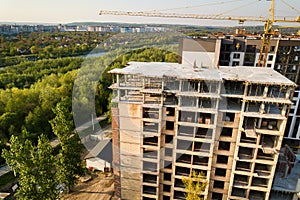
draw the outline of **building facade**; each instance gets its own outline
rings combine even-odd
[[[196,62],[205,66],[250,66],[252,67],[257,66],[261,41],[260,36],[224,36],[220,38],[206,38],[190,39],[186,38],[182,40],[180,51],[180,63],[186,64]],[[266,67],[274,69],[298,85],[300,85],[299,75],[300,69],[300,38],[288,38],[280,37],[271,39],[269,54],[268,54]],[[289,140],[300,140],[300,108],[299,104],[300,98],[300,92],[299,87],[297,87],[293,99],[293,105],[291,108],[289,116],[288,125],[285,134],[285,139]]]
[[[295,84],[271,68],[231,67],[222,67],[215,69],[205,67],[203,63],[198,65],[170,63],[149,63],[131,62],[127,67],[110,71],[114,76],[115,82],[111,87],[113,91],[112,112],[113,164],[115,192],[115,197],[121,199],[138,199],[153,200],[184,199],[185,189],[181,178],[190,176],[192,171],[203,172],[208,182],[208,186],[201,196],[210,199],[269,199],[279,153],[285,130]]]

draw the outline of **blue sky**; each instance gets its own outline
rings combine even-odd
[[[207,25],[236,25],[237,22],[210,21],[179,19],[165,19],[137,17],[111,16],[98,16],[99,9],[100,10],[142,11],[159,10],[182,7],[188,7],[179,9],[167,10],[163,12],[210,14],[218,14],[238,16],[266,16],[270,5],[270,1],[264,0],[213,0],[209,1],[205,0],[109,0],[53,0],[0,0],[0,22],[35,22],[58,23],[63,23],[83,21],[110,22],[151,23],[177,23],[184,24]],[[299,0],[276,0],[276,10],[278,16],[295,16],[300,15],[299,11],[300,7]],[[296,9],[292,9],[282,2],[286,2]]]

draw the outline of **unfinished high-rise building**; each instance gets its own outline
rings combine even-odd
[[[222,35],[218,37],[214,37],[210,38],[206,37],[192,38],[194,39],[186,38],[182,39],[179,52],[180,56],[180,62],[184,64],[196,62],[205,66],[211,66],[215,65],[226,66],[249,66],[254,67],[258,65],[260,50],[262,43],[260,35],[256,35],[246,34],[245,29],[242,32],[238,31],[236,35]],[[270,46],[266,62],[266,67],[274,69],[298,85],[293,96],[293,105],[290,110],[287,128],[285,132],[284,138],[286,141],[297,140],[300,142],[300,87],[299,89],[300,81],[300,37],[275,36],[270,40]]]
[[[208,182],[207,189],[200,195],[208,199],[226,200],[231,199],[269,199],[270,192],[281,145],[283,139],[295,84],[279,73],[269,68],[237,67],[220,67],[216,69],[209,68],[198,62],[191,64],[130,62],[124,69],[114,69],[109,73],[113,74],[115,83],[111,87],[113,91],[112,110],[113,167],[114,175],[115,197],[122,199],[166,200],[171,199],[185,199],[185,189],[182,181],[182,177],[189,177],[192,171],[202,172]]]

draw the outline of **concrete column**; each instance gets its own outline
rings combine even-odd
[[[269,86],[265,86],[263,94],[264,99],[266,96],[267,98],[268,90]]]
[[[119,90],[120,85],[120,81],[119,74],[117,74],[117,87],[118,85],[117,94],[117,98],[119,102],[120,100],[120,88]]]
[[[290,94],[291,96],[292,89],[289,87],[287,90],[286,95],[285,93],[285,98],[288,99],[290,99]]]

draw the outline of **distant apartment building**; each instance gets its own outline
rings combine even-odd
[[[187,177],[194,171],[203,173],[208,181],[208,186],[201,196],[208,199],[223,200],[269,199],[275,171],[291,105],[293,92],[296,86],[292,81],[270,68],[236,67],[222,66],[218,68],[213,68],[207,63],[196,61],[191,64],[130,62],[127,67],[110,71],[114,76],[115,83],[110,87],[113,89],[112,112],[113,163],[115,194],[115,199],[134,199],[155,200],[184,199],[185,189],[182,181],[182,177]],[[212,45],[211,53],[215,52],[216,45]],[[188,50],[183,47],[183,54]],[[220,57],[211,54],[210,57]]]
[[[58,26],[46,25],[15,25],[17,24],[11,25],[3,24],[1,25],[0,26],[0,34],[18,34],[22,32],[52,32],[57,31],[59,30]]]

